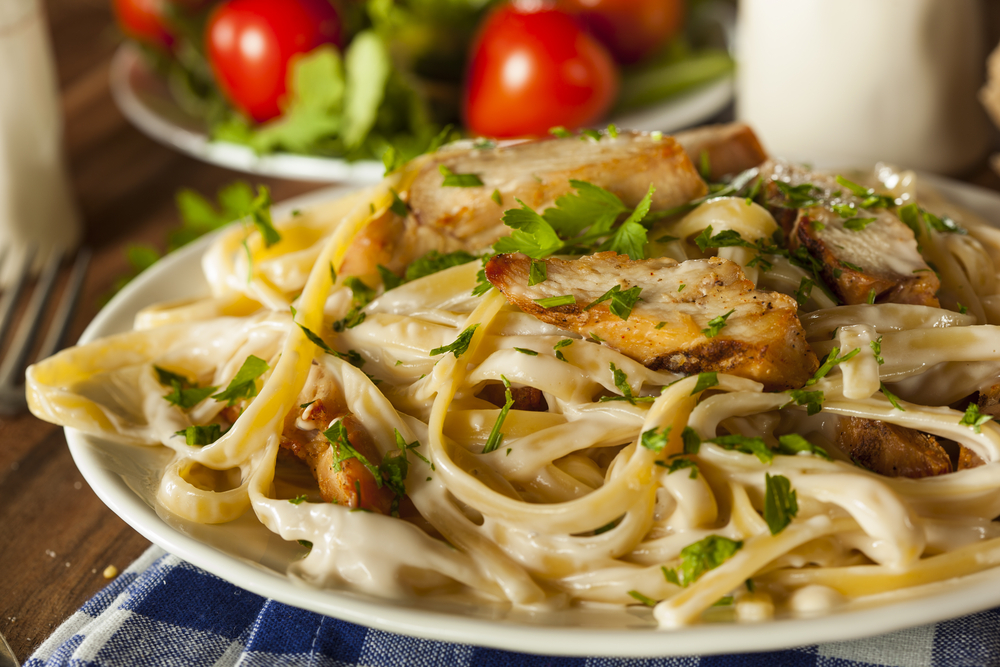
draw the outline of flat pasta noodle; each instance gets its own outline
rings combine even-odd
[[[944,308],[898,304],[838,306],[817,290],[799,312],[808,342],[818,356],[838,353],[846,358],[801,391],[765,392],[762,384],[722,372],[685,376],[648,368],[605,344],[527,315],[492,288],[475,294],[481,263],[470,261],[388,288],[364,276],[375,298],[359,301],[360,286],[341,271],[358,236],[383,215],[396,214],[423,162],[418,161],[371,188],[278,223],[282,241],[268,249],[250,225],[239,223],[219,234],[202,261],[213,296],[197,302],[148,307],[137,318],[137,330],[61,352],[28,370],[29,402],[38,416],[100,437],[173,450],[156,493],[162,507],[193,522],[221,523],[251,512],[281,538],[312,543],[307,556],[288,567],[290,576],[317,587],[345,587],[385,597],[446,596],[548,608],[591,602],[624,605],[652,602],[654,619],[666,628],[697,622],[709,608],[730,618],[755,619],[886,596],[979,570],[996,559],[1000,529],[990,520],[1000,513],[1000,428],[992,421],[968,423],[966,412],[948,406],[992,386],[1000,373],[1000,295],[996,294],[1000,231],[929,194],[929,206],[966,226],[968,237],[930,230],[922,249],[941,274]],[[778,227],[767,208],[728,196],[658,223],[648,238],[679,237],[649,244],[681,261],[715,254],[738,263],[753,284],[793,295],[807,272],[774,254],[768,271],[752,264],[758,249],[736,246],[701,252],[693,241],[711,225],[713,235],[731,229],[747,242],[770,241]],[[926,479],[887,478],[855,464],[836,444],[839,425],[846,418],[877,420],[947,439],[975,453],[986,465]],[[321,465],[332,471],[374,469],[370,481],[339,491],[338,502],[322,502]],[[904,202],[920,195],[915,175],[881,168],[874,177]],[[231,402],[213,397],[235,379],[251,354],[268,369],[239,386]],[[769,510],[779,477],[789,489],[782,508],[789,520],[777,529]],[[288,451],[312,448],[314,481]],[[392,512],[360,511],[377,501],[362,494],[390,494]],[[790,433],[806,438],[806,449],[787,449]],[[338,442],[334,425],[348,434]]]

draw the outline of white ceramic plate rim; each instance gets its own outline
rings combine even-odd
[[[150,75],[140,53],[134,45],[127,43],[120,46],[112,60],[109,76],[112,96],[125,117],[148,136],[183,153],[212,164],[258,175],[321,182],[367,184],[377,182],[383,177],[384,167],[381,162],[366,160],[351,162],[336,158],[327,158],[281,153],[261,156],[245,146],[227,142],[211,141],[197,123],[182,123],[177,120],[186,115],[168,96],[157,91],[143,88],[141,82]],[[733,98],[733,78],[728,76],[664,103],[637,110],[611,120],[620,128],[673,132],[710,118],[720,112]]]
[[[401,605],[373,597],[339,591],[304,588],[279,573],[226,552],[224,548],[190,536],[163,521],[108,465],[100,440],[66,428],[66,438],[76,465],[102,501],[128,524],[153,543],[195,565],[249,591],[297,607],[387,631],[423,638],[535,653],[572,656],[612,656],[631,657],[729,653],[783,649],[802,645],[855,639],[939,621],[991,608],[1000,604],[1000,568],[952,582],[932,595],[872,608],[839,612],[808,619],[784,619],[757,624],[707,624],[666,631],[653,629],[602,629],[492,620]],[[81,345],[127,327],[137,309],[156,301],[193,295],[180,277],[193,274],[200,277],[200,254],[212,239],[206,238],[165,258],[126,287],[101,311],[80,338]],[[955,201],[1000,222],[1000,195],[980,188],[933,177],[924,177]],[[297,198],[275,208],[275,219],[349,191],[341,185]]]

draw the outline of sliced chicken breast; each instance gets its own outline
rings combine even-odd
[[[848,417],[841,420],[837,443],[842,450],[866,468],[884,476],[893,477],[919,478],[939,475],[953,472],[950,457],[934,436],[912,429],[878,420]]]
[[[759,166],[767,160],[768,156],[752,129],[744,123],[725,124],[705,126],[678,133],[674,137],[688,155],[693,164],[700,168],[702,161],[702,154],[706,155],[709,168],[708,179],[713,182],[719,182],[725,177]]]
[[[805,339],[794,299],[779,293],[756,290],[737,264],[722,258],[697,259],[679,263],[669,257],[634,261],[610,251],[574,260],[546,259],[547,280],[532,286],[527,286],[531,259],[521,254],[496,255],[486,266],[487,279],[504,293],[508,301],[541,320],[586,336],[596,335],[609,346],[653,369],[689,374],[710,371],[723,371],[762,382],[770,391],[799,387],[812,376],[819,363]],[[611,300],[586,308],[617,285],[622,291],[640,287],[639,299],[626,320],[610,311]],[[576,302],[547,308],[537,300],[572,294]]]

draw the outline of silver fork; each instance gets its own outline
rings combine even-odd
[[[24,384],[24,369],[40,332],[53,297],[64,255],[59,252],[52,252],[41,272],[0,365],[0,415],[9,416],[23,412],[27,407]],[[79,298],[85,274],[91,254],[88,248],[82,248],[77,253],[66,286],[53,314],[46,336],[35,358],[39,359],[49,356],[59,349],[70,323]],[[7,339],[17,318],[17,305],[25,298],[36,254],[36,249],[29,249],[23,257],[17,277],[0,298],[0,346]],[[8,259],[6,248],[0,255],[0,269]]]

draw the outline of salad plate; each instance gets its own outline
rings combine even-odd
[[[865,603],[818,615],[776,619],[759,623],[741,623],[720,619],[672,630],[659,629],[647,608],[591,605],[565,609],[521,608],[436,599],[391,600],[344,590],[309,588],[286,576],[287,565],[304,556],[304,549],[267,530],[248,512],[236,521],[218,525],[201,525],[182,520],[156,504],[155,496],[160,473],[170,458],[167,448],[118,445],[67,428],[70,451],[82,474],[104,503],[147,539],[189,562],[250,591],[290,605],[383,630],[424,638],[545,654],[583,656],[607,655],[636,657],[726,653],[782,649],[802,645],[854,639],[935,622],[1000,605],[1000,567],[968,577],[917,587],[890,601],[869,598]],[[209,292],[200,272],[200,256],[213,240],[209,236],[172,254],[134,280],[108,304],[82,335],[81,344],[131,328],[135,313],[154,302],[201,297]],[[946,180],[924,177],[947,197],[991,220],[1000,220],[1000,194]],[[275,206],[274,217],[279,220],[294,211],[346,194],[351,188],[342,184]]]
[[[174,101],[166,83],[149,68],[137,46],[127,43],[120,46],[113,58],[110,69],[110,87],[115,102],[127,119],[152,139],[190,156],[218,166],[257,175],[326,183],[366,184],[380,181],[384,173],[383,163],[373,160],[348,161],[339,158],[302,155],[284,152],[260,155],[247,146],[211,140],[201,119],[188,113]],[[727,75],[711,83],[673,98],[669,101],[634,110],[609,120],[624,129],[671,132],[703,122],[720,113],[733,100],[733,76]]]

